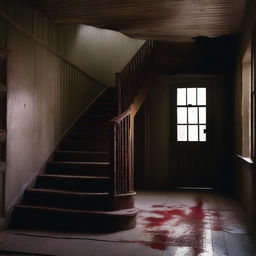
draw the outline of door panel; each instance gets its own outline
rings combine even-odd
[[[190,85],[192,84],[175,87],[172,93],[173,97],[172,111],[173,115],[172,122],[172,147],[174,153],[172,159],[175,174],[174,177],[174,186],[191,187],[212,187],[214,171],[214,155],[213,138],[214,136],[212,127],[214,122],[213,103],[214,94],[212,87],[207,86],[207,84],[199,85],[198,84]]]

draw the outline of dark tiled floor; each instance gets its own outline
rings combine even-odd
[[[0,240],[0,250],[3,255],[42,255],[72,255],[97,256],[101,255],[108,256],[199,256],[247,256],[256,255],[256,236],[248,219],[237,202],[230,198],[222,196],[206,191],[195,192],[187,191],[152,191],[148,192],[144,191],[137,194],[136,205],[140,210],[137,220],[137,227],[132,230],[106,234],[63,233],[36,231],[8,231],[1,233]]]

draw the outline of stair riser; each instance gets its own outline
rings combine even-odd
[[[104,151],[109,151],[110,149],[109,143],[105,142],[99,143],[92,143],[74,142],[64,142],[61,147],[61,150],[71,150],[91,151],[95,151],[99,152]]]
[[[85,171],[89,170],[93,172],[94,171],[102,170],[109,171],[109,165],[101,165],[87,164],[89,165],[77,164],[67,163],[63,164],[53,163],[49,163],[46,169],[49,170],[68,170],[72,171],[73,170]]]
[[[46,170],[45,173],[48,174],[73,175],[90,176],[109,176],[110,174],[110,173],[109,169],[101,169],[89,170],[91,169],[85,170],[74,170],[66,169],[68,170],[58,169],[52,169],[50,170]]]
[[[39,177],[36,184],[36,188],[52,189],[63,190],[75,191],[86,192],[106,192],[110,191],[109,180],[104,180],[90,179],[86,180],[62,178]]]
[[[117,114],[117,109],[114,107],[105,108],[94,106],[96,107],[92,107],[92,109],[86,113],[87,114],[82,117],[82,118],[87,116],[88,115],[95,115],[93,114],[103,115],[116,116]]]
[[[99,119],[110,119],[115,117],[116,115],[116,113],[113,113],[109,111],[101,112],[102,113],[95,111],[88,113],[85,115],[81,117],[80,121],[87,120],[89,117],[89,119],[93,119],[94,118],[98,120]]]
[[[42,193],[35,193],[30,191],[26,191],[24,194],[23,204],[28,205],[52,207],[53,207],[69,209],[92,210],[111,210],[112,205],[111,204],[109,197],[92,196],[88,197],[89,196],[82,196],[73,194],[69,195],[68,194],[62,195],[64,194]]]
[[[108,97],[101,99],[98,103],[97,101],[95,105],[117,105],[117,99],[114,97]]]
[[[116,116],[117,112],[117,108],[115,106],[111,106],[107,107],[108,106],[103,107],[97,106],[93,106],[84,116],[88,115],[95,114],[95,113],[100,115],[105,114],[109,114],[115,116]]]
[[[77,162],[75,161],[82,162],[108,162],[109,160],[109,154],[78,154],[80,153],[75,154],[57,153],[55,153],[54,160],[55,161],[66,161]]]
[[[100,216],[71,213],[54,212],[42,210],[34,209],[15,208],[12,220],[10,224],[10,228],[33,229],[55,230],[76,231],[97,231],[102,232],[106,231],[111,232],[119,230],[124,230],[134,228],[136,225],[136,216]]]
[[[110,109],[117,109],[118,106],[117,103],[112,102],[108,101],[104,101],[106,102],[100,102],[95,105],[94,108],[99,109],[105,109],[103,108]]]
[[[100,132],[104,133],[112,131],[110,130],[110,126],[104,125],[105,126],[98,125],[100,126],[94,125],[89,125],[83,124],[85,125],[76,126],[73,131],[76,132],[76,131],[79,132]]]
[[[70,134],[69,137],[70,140],[76,140],[74,141],[81,140],[85,140],[89,142],[92,142],[103,141],[103,143],[107,143],[110,139],[110,134],[108,133],[102,134],[98,133],[100,134],[94,133],[96,134],[84,133],[72,133],[74,134]]]
[[[80,121],[83,125],[83,123],[94,122],[106,122],[113,118],[115,116],[98,116],[94,115],[96,116],[87,116],[80,120],[79,123]]]

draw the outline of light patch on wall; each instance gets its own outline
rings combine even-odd
[[[242,155],[246,157],[251,157],[251,65],[252,67],[251,58],[251,42],[247,47],[246,51],[243,58],[242,65]]]
[[[103,29],[99,29],[91,26],[83,25],[78,26],[76,37],[71,46],[68,58],[70,59],[74,59],[76,64],[83,70],[98,81],[108,86],[115,86],[115,73],[120,72],[123,68],[135,54],[145,41],[130,38],[118,32]]]

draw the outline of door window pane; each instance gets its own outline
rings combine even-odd
[[[188,128],[188,132],[189,136],[188,137],[188,141],[198,141],[198,125],[189,125]]]
[[[198,116],[197,107],[189,107],[188,110],[188,124],[197,124],[198,122]]]
[[[199,107],[199,124],[206,124],[206,107]]]
[[[187,108],[185,107],[178,107],[177,110],[177,120],[178,124],[187,124]]]
[[[177,105],[186,105],[186,88],[178,88],[177,91]]]
[[[177,140],[180,141],[187,141],[187,125],[178,125],[177,128]]]
[[[206,105],[206,88],[197,88],[197,105]]]
[[[199,140],[202,141],[206,141],[206,125],[200,125],[199,128]]]
[[[196,105],[196,88],[187,88],[187,105]]]
[[[206,141],[206,123],[207,119],[206,114],[207,114],[206,103],[206,88],[177,88],[177,141],[186,142],[186,141],[193,142],[202,142]]]

